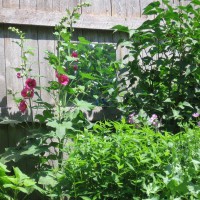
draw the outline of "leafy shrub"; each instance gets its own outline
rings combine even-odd
[[[0,163],[0,199],[3,200],[15,200],[19,199],[19,194],[22,193],[24,194],[23,200],[24,199],[35,190],[42,192],[42,189],[41,189],[37,186],[35,181],[20,171],[20,169],[16,167],[17,168],[13,168],[14,174],[15,175],[8,175],[9,172],[4,164]]]
[[[105,122],[107,123],[96,124],[91,132],[85,131],[84,133],[77,136],[73,143],[70,143],[67,149],[69,155],[64,168],[64,176],[60,178],[58,187],[54,190],[61,196],[69,197],[68,199],[122,199],[153,199],[200,199],[200,150],[199,146],[200,138],[200,129],[197,127],[193,129],[188,129],[185,133],[181,133],[173,136],[167,133],[163,135],[159,133],[155,132],[148,128],[136,129],[131,125],[129,125],[124,122]]]
[[[154,19],[145,21],[140,27],[135,30],[128,29],[128,27],[118,26],[114,27],[114,29],[128,33],[129,38],[121,42],[121,45],[129,49],[129,54],[124,57],[130,60],[126,66],[128,73],[122,80],[123,85],[128,85],[121,91],[124,96],[124,105],[130,113],[130,110],[137,113],[142,109],[149,115],[156,114],[164,126],[164,129],[173,132],[181,131],[177,125],[181,122],[186,122],[192,117],[192,113],[199,111],[200,107],[200,67],[200,36],[200,9],[198,0],[193,0],[186,6],[172,7],[168,0],[163,1],[162,8],[160,2],[153,2],[144,9],[144,15],[151,16],[155,16]]]

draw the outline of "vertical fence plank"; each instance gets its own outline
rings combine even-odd
[[[37,10],[36,9],[36,0],[20,0],[20,9]]]
[[[52,0],[37,0],[37,1],[36,4],[37,2],[36,8],[37,6],[37,10],[50,11],[52,11],[53,4]]]
[[[81,3],[81,0],[70,0],[68,1],[64,0],[60,0],[60,11],[63,12],[67,9],[71,10],[76,6]]]
[[[7,108],[6,110],[7,102],[7,97],[6,87],[7,89],[6,80],[6,71],[5,60],[5,56],[4,49],[5,51],[4,36],[4,26],[2,25],[0,25],[0,110],[1,108],[0,112],[2,117],[6,115],[7,113]]]
[[[86,1],[88,2],[92,5],[86,8],[83,8],[82,11],[83,14],[91,14],[98,15],[111,16],[111,2],[108,0],[88,0],[90,1]]]
[[[19,0],[2,0],[2,4],[4,8],[14,8],[12,9],[16,8],[19,8],[20,2],[19,4]]]
[[[127,0],[125,1],[126,3],[126,16],[127,18],[136,17],[140,17],[141,13],[140,12],[140,0]]]
[[[45,51],[49,51],[54,52],[55,48],[55,45],[53,35],[53,30],[49,28],[40,27],[40,28],[38,31],[38,52],[39,56],[38,58],[40,62],[39,64],[40,70],[40,75],[45,77],[41,77],[40,80],[40,84],[43,88],[44,87],[49,85],[48,82],[55,79],[55,73],[53,69],[49,64],[47,60],[43,59],[47,56],[46,55]],[[42,99],[47,102],[49,103],[53,103],[52,99],[46,91],[42,90],[41,93]]]
[[[111,8],[112,6],[112,12],[111,10],[112,16],[122,17],[125,17],[126,15],[126,5],[125,1],[113,0],[112,3]]]
[[[21,51],[20,47],[14,42],[20,42],[20,40],[18,36],[14,33],[8,30],[6,26],[5,31],[5,49],[6,69],[6,79],[7,89],[11,90],[15,93],[20,93],[23,88],[23,86],[22,79],[19,79],[17,78],[15,70],[12,68],[20,67],[21,63]],[[14,101],[12,96],[11,95],[7,95],[7,106],[12,108],[11,114],[10,118],[13,115],[17,114],[16,111],[16,104]],[[18,94],[17,97],[20,97],[20,94]]]
[[[54,79],[55,75],[55,73],[52,68],[49,64],[47,60],[43,59],[47,56],[46,55],[45,51],[49,51],[54,52],[55,45],[53,37],[53,33],[52,29],[43,27],[40,27],[38,31],[38,53],[39,57],[38,58],[40,62],[39,64],[40,70],[40,75],[45,77],[41,77],[40,79],[40,83],[41,87],[45,87],[49,85],[48,83],[49,81]],[[53,0],[37,0],[37,10],[53,11]],[[41,94],[43,101],[50,103],[53,103],[51,98],[48,92],[47,92],[43,90],[42,89]]]
[[[60,10],[60,4],[61,0],[53,0],[52,5],[52,10],[55,11],[59,12]]]
[[[0,0],[0,8],[2,8],[3,7],[2,2],[2,0]]]
[[[31,55],[27,55],[28,57],[28,63],[27,61],[28,67],[30,67],[32,71],[30,73],[31,77],[33,77],[36,81],[38,87],[40,83],[39,73],[40,73],[39,67],[38,50],[38,39],[37,41],[38,35],[37,28],[28,26],[29,27],[25,27],[22,29],[26,34],[26,39],[25,48],[27,49],[31,48],[34,54],[33,56]],[[33,98],[33,101],[37,99],[37,98],[35,95]],[[33,106],[36,105],[34,102],[32,104]],[[39,94],[40,94],[40,91],[36,90]]]

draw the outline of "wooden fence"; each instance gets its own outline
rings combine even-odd
[[[0,0],[0,116],[21,119],[27,118],[27,116],[23,116],[18,112],[15,104],[12,98],[8,93],[9,88],[15,91],[21,91],[21,85],[12,67],[20,66],[20,61],[21,49],[13,42],[18,42],[19,38],[8,30],[8,26],[15,26],[26,32],[27,44],[35,49],[35,56],[31,58],[33,74],[45,75],[48,78],[38,78],[38,82],[42,85],[47,85],[48,80],[54,79],[54,73],[44,58],[45,56],[45,50],[55,52],[56,41],[53,36],[53,29],[65,13],[66,8],[71,9],[79,3],[83,2],[83,0]],[[126,25],[133,28],[138,27],[142,22],[146,20],[146,17],[142,15],[143,8],[154,0],[89,0],[91,6],[87,8],[83,8],[81,11],[82,16],[75,26],[75,33],[73,38],[76,42],[79,36],[83,36],[90,41],[100,43],[116,43],[122,35],[118,34],[113,35],[113,34],[110,28],[118,24]],[[5,125],[0,128],[0,150],[7,146],[14,146],[23,133],[19,130]],[[121,48],[117,48],[117,58],[122,58],[125,50]],[[181,3],[188,3],[188,1],[171,0],[172,5],[177,5]],[[49,102],[50,97],[46,93],[42,93],[43,99]]]

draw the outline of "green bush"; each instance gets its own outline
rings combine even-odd
[[[155,200],[164,199],[168,200],[171,199],[200,199],[200,149],[199,145],[200,139],[200,128],[189,129],[184,133],[180,133],[174,136],[167,133],[163,135],[153,131],[149,128],[135,129],[134,126],[118,122],[107,122],[104,124],[96,124],[91,132],[86,131],[82,134],[77,136],[73,143],[68,144],[67,152],[69,156],[64,167],[64,174],[59,181],[59,185],[55,188],[60,195],[69,199],[97,199],[101,200],[106,199],[139,199],[150,199]]]
[[[168,0],[163,0],[162,7],[159,1],[150,3],[144,10],[144,15],[150,16],[152,20],[148,20],[143,23],[138,29],[132,30],[127,27],[119,26],[114,27],[115,30],[126,32],[129,36],[126,40],[121,42],[121,45],[126,47],[130,52],[124,58],[129,58],[129,62],[124,66],[127,68],[128,74],[122,78],[122,86],[128,85],[122,89],[121,94],[124,98],[124,104],[126,111],[138,113],[142,109],[150,116],[155,113],[163,125],[165,130],[172,132],[180,132],[178,125],[182,122],[186,122],[192,117],[192,113],[199,112],[200,106],[200,66],[199,68],[200,60],[200,13],[199,0],[193,0],[186,6],[172,7]]]

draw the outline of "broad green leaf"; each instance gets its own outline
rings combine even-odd
[[[84,79],[97,80],[98,78],[92,76],[92,73],[86,73],[80,72],[80,76]]]
[[[129,33],[129,28],[125,26],[121,25],[117,25],[111,28],[112,29],[115,31],[124,32]]]
[[[81,44],[86,44],[87,45],[91,43],[91,42],[87,40],[83,37],[78,37],[78,41],[79,40]]]
[[[94,104],[93,106],[92,104],[87,102],[87,101],[75,99],[74,101],[75,105],[81,109],[86,110],[92,110],[90,109],[94,108]]]

